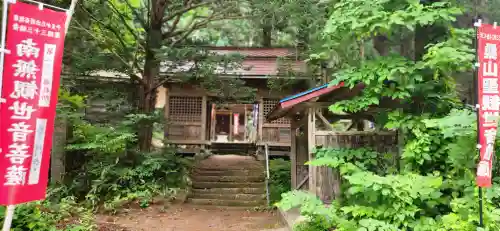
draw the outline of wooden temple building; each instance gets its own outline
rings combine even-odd
[[[256,89],[254,102],[244,104],[236,100],[226,100],[200,87],[191,84],[171,83],[159,90],[159,105],[164,105],[165,127],[165,136],[168,143],[176,145],[180,153],[196,153],[202,150],[209,150],[216,153],[225,152],[236,154],[243,151],[249,154],[262,149],[266,144],[270,147],[271,155],[288,155],[291,144],[291,122],[289,118],[282,118],[271,121],[264,120],[266,114],[270,113],[282,97],[305,89],[295,88],[293,90],[283,91],[269,88],[267,82],[272,78],[292,78],[279,70],[283,64],[282,60],[287,60],[286,64],[297,74],[293,78],[306,80],[312,79],[306,75],[306,67],[305,62],[299,59],[295,49],[283,48],[253,48],[222,47],[209,49],[218,54],[229,54],[236,53],[244,57],[240,68],[221,74],[219,78],[237,78],[244,81],[246,85]]]

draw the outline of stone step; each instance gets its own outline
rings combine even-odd
[[[208,199],[225,200],[229,200],[248,201],[261,201],[266,199],[266,196],[261,194],[217,194],[197,193],[193,193],[190,197],[190,198],[199,199]]]
[[[189,198],[186,202],[198,205],[202,205],[221,206],[228,206],[249,207],[258,207],[267,205],[265,200],[253,201],[229,200],[225,200],[209,199],[205,199]]]
[[[210,176],[196,175],[191,177],[193,181],[202,182],[239,182],[243,183],[250,182],[264,182],[265,178],[264,177],[256,176]]]
[[[261,187],[263,188],[218,188],[198,189],[194,189],[193,188],[192,193],[197,193],[216,194],[265,194],[265,187]]]
[[[223,188],[264,188],[265,190],[265,183],[263,182],[258,182],[260,183],[254,182],[205,182],[193,181],[192,185],[194,189],[202,189]]]
[[[192,175],[211,176],[260,176],[264,177],[265,175],[265,169],[264,171],[256,170],[206,170],[194,169],[192,173]]]

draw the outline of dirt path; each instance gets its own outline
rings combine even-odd
[[[231,209],[204,208],[191,205],[183,205],[181,206],[175,206],[165,209],[158,207],[153,207],[142,210],[131,210],[125,214],[113,216],[101,216],[97,219],[100,226],[100,231],[259,231],[273,229],[279,229],[283,227],[276,212],[262,212]]]

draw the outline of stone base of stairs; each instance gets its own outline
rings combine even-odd
[[[222,206],[248,208],[262,207],[266,205],[266,201],[265,170],[263,162],[257,161],[252,157],[247,156],[227,155],[213,155],[199,162],[195,167],[191,175],[192,181],[192,190],[187,202],[198,205],[215,206]]]

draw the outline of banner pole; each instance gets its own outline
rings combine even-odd
[[[1,104],[5,102],[5,99],[2,98],[3,78],[4,64],[4,57],[6,53],[10,52],[5,49],[6,37],[8,14],[8,4],[9,4],[11,0],[3,0],[2,20],[1,37],[2,35],[0,46],[0,106],[1,108]]]
[[[66,37],[69,28],[70,22],[74,13],[75,7],[76,9],[76,5],[78,1],[79,0],[72,0],[69,9],[67,11],[68,16],[67,17],[65,27],[65,35]]]
[[[473,44],[475,52],[475,62],[473,71],[474,87],[474,103],[476,111],[477,121],[477,148],[479,155],[480,159],[480,147],[481,149],[480,142],[479,132],[480,126],[480,116],[479,111],[480,107],[479,102],[479,85],[478,80],[479,82],[478,74],[479,62],[478,64],[479,59],[478,54],[478,40],[477,38],[478,28],[481,27],[482,21],[478,16],[474,20],[474,40]],[[479,211],[479,227],[484,227],[483,216],[483,192],[482,187],[479,186],[478,189]]]
[[[10,231],[10,230],[12,223],[13,218],[15,209],[15,205],[8,205],[7,208],[5,217],[3,225],[2,231]]]

